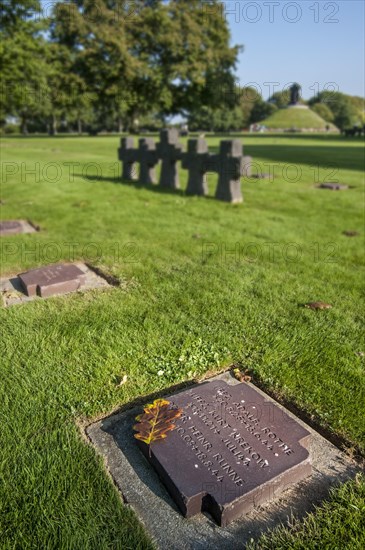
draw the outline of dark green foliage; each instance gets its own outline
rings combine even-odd
[[[338,92],[331,92],[325,91],[312,98],[308,102],[310,106],[319,105],[325,105],[332,112],[333,118],[333,123],[341,130],[351,127],[356,124],[360,125],[364,123],[364,99],[355,96],[351,96]]]
[[[33,12],[40,9],[38,1],[11,1],[5,11],[4,24],[2,29],[4,64],[2,74],[6,89],[1,106],[2,119],[9,115],[22,117],[24,133],[29,118],[42,118],[50,133],[55,134],[60,121],[65,120],[69,126],[77,124],[79,131],[85,123],[96,131],[107,127],[119,130],[137,128],[139,119],[154,114],[162,116],[185,113],[197,106],[219,107],[221,99],[217,93],[223,83],[232,86],[234,68],[239,48],[229,46],[230,36],[228,26],[219,9],[208,9],[204,0],[184,0],[164,2],[89,0],[74,2],[57,2],[49,19],[43,19],[41,25],[31,18]],[[47,35],[38,33],[42,29],[50,31]],[[24,94],[24,81],[30,93]]]

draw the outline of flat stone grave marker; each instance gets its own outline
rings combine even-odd
[[[85,280],[84,273],[77,266],[70,264],[57,264],[31,270],[25,273],[19,274],[19,278],[24,290],[28,296],[33,296],[48,297],[57,294],[62,294],[78,290]]]
[[[0,296],[5,307],[22,304],[35,300],[76,291],[101,290],[120,285],[119,281],[108,275],[103,273],[97,268],[87,265],[82,262],[76,262],[72,264],[59,264],[51,265],[36,269],[17,275],[11,275],[0,279]]]
[[[166,439],[152,443],[149,448],[143,441],[135,440],[157,472],[184,516],[189,518],[203,511],[209,512],[220,526],[226,526],[258,505],[263,504],[292,484],[299,482],[311,474],[311,467],[309,449],[310,433],[275,405],[267,403],[254,387],[247,384],[231,386],[222,381],[215,381],[197,386],[167,398],[172,406],[182,409],[182,415],[175,423],[175,429],[167,435]]]
[[[302,518],[328,498],[330,489],[354,477],[361,469],[351,458],[259,389],[250,384],[239,382],[228,371],[210,380],[227,383],[230,392],[232,386],[253,388],[262,398],[255,404],[251,403],[250,410],[262,403],[271,424],[276,427],[284,412],[293,422],[293,426],[298,424],[311,434],[310,453],[312,465],[312,474],[299,483],[291,484],[276,498],[275,484],[265,505],[255,507],[249,512],[227,526],[218,528],[210,514],[203,513],[186,520],[149,462],[139,448],[133,435],[133,427],[136,423],[136,416],[141,414],[143,406],[140,401],[127,404],[117,413],[99,420],[86,428],[86,434],[105,464],[124,500],[134,510],[145,526],[158,548],[173,548],[177,550],[204,550],[217,547],[221,550],[244,550],[249,542],[257,539],[265,532],[288,522],[293,517]],[[194,470],[201,472],[207,469],[197,457],[192,447],[185,441],[185,458],[194,464]],[[175,433],[170,431],[167,439],[153,443],[150,450],[164,447]],[[200,395],[200,389],[208,383],[202,382],[190,386],[194,393]],[[291,425],[289,420],[286,424],[285,437],[292,434]],[[230,451],[227,446],[226,451],[234,461],[236,450]],[[275,449],[273,457],[282,462],[282,456]],[[156,396],[145,397],[144,403],[151,403]],[[172,397],[165,397],[171,401],[176,400],[179,394],[175,392]],[[192,422],[200,416],[189,412]],[[195,400],[198,407],[203,408],[204,403]],[[179,446],[173,457],[176,462],[178,455]],[[194,440],[202,436],[189,434]],[[256,446],[263,446],[255,437]],[[221,470],[224,465],[215,460]],[[243,397],[247,406],[250,398]],[[281,434],[276,433],[283,441],[287,442]],[[214,425],[219,420],[211,418]],[[251,467],[241,466],[248,471]],[[224,475],[229,477],[229,472],[225,471]],[[268,472],[267,466],[261,471]],[[214,494],[212,485],[209,492]],[[241,462],[238,454],[236,462]],[[260,492],[256,498],[260,502]],[[214,475],[210,474],[214,484]],[[227,429],[219,427],[222,432]],[[222,486],[223,482],[215,481]],[[196,469],[195,464],[202,467]],[[296,446],[291,449],[296,452]]]
[[[345,190],[349,189],[349,186],[336,183],[326,182],[319,185],[319,188],[323,189],[336,190]]]
[[[0,235],[2,236],[36,232],[36,228],[28,222],[24,220],[5,220],[0,222]]]

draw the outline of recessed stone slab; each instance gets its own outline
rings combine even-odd
[[[319,185],[319,188],[323,189],[336,190],[345,190],[349,189],[349,186],[345,185],[343,185],[336,183],[326,182]]]
[[[32,233],[36,232],[36,228],[28,222],[24,220],[5,220],[0,222],[0,236],[4,236],[11,235],[26,233]]]
[[[19,274],[19,278],[24,290],[28,296],[34,296],[47,297],[59,294],[77,291],[84,282],[84,274],[77,266],[70,264],[57,264],[43,267]]]
[[[353,477],[360,469],[356,463],[308,426],[261,391],[255,387],[255,391],[263,397],[264,409],[272,411],[270,417],[276,424],[276,416],[272,417],[273,411],[278,411],[280,420],[282,411],[311,434],[311,450],[312,474],[299,483],[289,485],[279,496],[273,488],[265,504],[253,508],[226,527],[218,527],[208,512],[198,514],[190,519],[184,518],[156,472],[139,448],[133,436],[133,427],[136,415],[141,414],[142,406],[128,406],[122,412],[101,420],[87,427],[86,432],[91,441],[103,458],[107,467],[123,497],[124,502],[136,512],[159,549],[172,548],[176,550],[205,550],[211,548],[243,550],[249,541],[256,540],[266,531],[291,520],[292,516],[303,517],[328,497],[330,487],[344,482]],[[226,372],[212,380],[226,382],[230,387],[243,385]],[[153,401],[153,397],[146,397],[144,403]]]
[[[73,264],[59,264],[47,266],[20,274],[0,279],[0,292],[2,296],[3,305],[6,307],[23,303],[40,298],[47,298],[56,295],[60,295],[77,291],[84,291],[88,290],[110,288],[108,281],[109,276],[103,276],[98,269],[94,269],[81,262],[77,262]],[[63,266],[61,270],[59,266]]]
[[[168,397],[173,406],[182,409],[182,417],[175,422],[176,428],[166,439],[153,443],[150,451],[145,443],[138,441],[139,446],[158,473],[184,516],[189,518],[203,511],[209,512],[219,525],[224,526],[271,498],[273,493],[277,495],[291,484],[299,481],[312,474],[309,453],[310,433],[282,411],[273,405],[267,406],[263,397],[254,388],[245,383],[238,386],[229,386],[222,380],[200,385],[179,394]]]

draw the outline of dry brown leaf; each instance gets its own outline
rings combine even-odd
[[[332,305],[319,301],[317,302],[313,302],[305,304],[304,307],[314,310],[318,310],[331,309],[332,307]]]
[[[127,382],[128,378],[127,374],[126,376],[125,374],[121,379],[116,386],[118,388],[122,386]]]
[[[239,368],[235,368],[233,371],[235,378],[241,382],[249,382],[253,379],[252,378],[249,374],[249,371],[246,369],[243,373]]]

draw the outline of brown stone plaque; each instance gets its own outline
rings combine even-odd
[[[310,433],[278,406],[267,400],[251,385],[244,383],[232,386],[223,381],[214,381],[197,385],[190,389],[167,398],[173,405],[183,409],[182,417],[175,422],[176,426],[166,439],[151,444],[151,457],[147,445],[139,440],[137,443],[156,470],[185,517],[189,518],[202,511],[209,512],[220,526],[224,526],[246,513],[255,506],[268,502],[289,486],[311,475],[311,467],[309,453]]]
[[[71,264],[55,264],[28,271],[18,275],[23,288],[28,296],[35,296],[48,297],[57,294],[62,294],[78,290],[85,280],[85,275],[83,271],[76,266]]]
[[[338,183],[325,182],[320,185],[319,188],[323,189],[336,190],[346,190],[350,188],[346,185],[342,185]]]
[[[9,220],[7,221],[1,221],[0,224],[0,234],[3,235],[10,235],[14,234],[23,233],[23,228],[22,223],[16,220]]]

